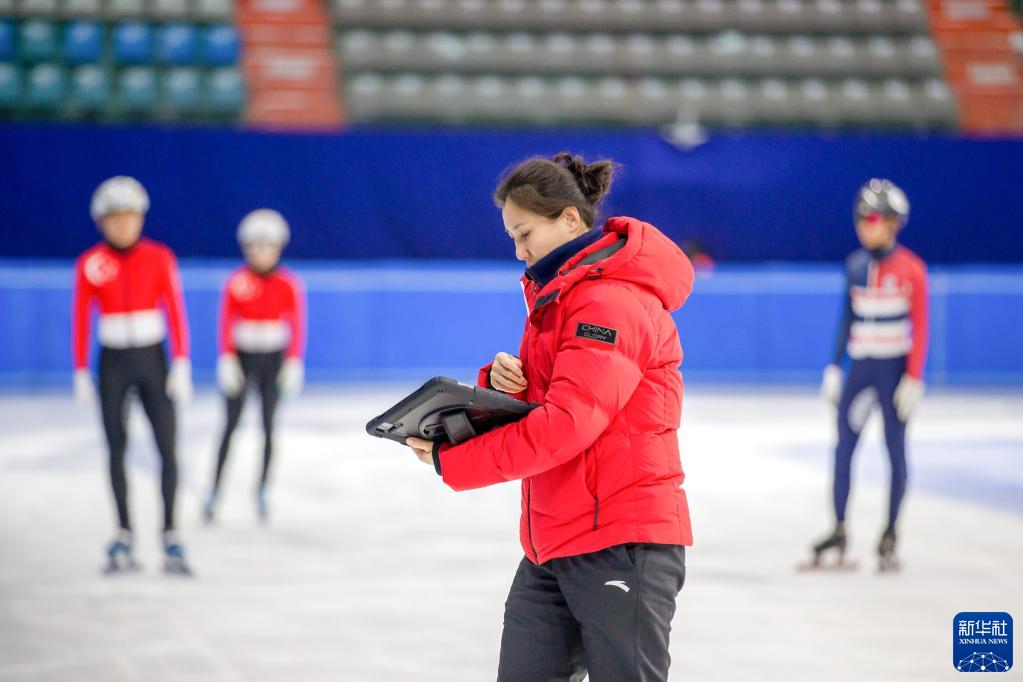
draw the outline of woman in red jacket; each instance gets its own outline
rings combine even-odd
[[[604,161],[588,164],[576,156],[561,152],[552,159],[534,158],[517,165],[501,182],[493,195],[518,258],[527,264],[522,283],[529,313],[518,357],[501,353],[479,374],[481,384],[542,405],[522,420],[454,446],[410,438],[408,444],[457,491],[522,479],[521,541],[525,555],[514,578],[506,605],[498,679],[502,681],[580,680],[588,671],[591,681],[666,680],[669,665],[668,640],[677,595],[685,579],[685,546],[693,544],[677,439],[683,390],[680,340],[670,313],[682,305],[692,289],[693,268],[681,249],[651,225],[632,218],[610,218],[601,229],[594,229],[597,207],[610,187],[614,164]]]

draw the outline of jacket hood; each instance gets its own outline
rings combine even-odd
[[[694,279],[694,269],[689,259],[678,245],[652,225],[629,217],[613,217],[604,224],[604,236],[595,243],[579,252],[566,263],[557,277],[544,288],[544,292],[551,291],[551,296],[563,295],[575,283],[584,279],[606,278],[628,281],[646,288],[656,295],[668,311],[675,311],[682,306],[692,291]]]

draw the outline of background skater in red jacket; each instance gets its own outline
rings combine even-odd
[[[140,237],[150,200],[143,186],[132,177],[118,176],[103,182],[92,196],[91,213],[105,240],[81,254],[76,263],[72,335],[75,392],[80,401],[91,402],[96,394],[88,363],[91,315],[93,305],[99,308],[98,333],[100,352],[98,373],[101,414],[110,455],[110,474],[120,531],[107,550],[107,573],[135,567],[124,461],[127,443],[126,402],[130,390],[136,390],[150,422],[162,462],[161,487],[163,502],[163,542],[166,572],[190,574],[181,545],[174,531],[174,506],[177,482],[175,447],[175,407],[172,401],[186,402],[192,395],[191,368],[188,356],[188,331],[175,256],[166,246]],[[169,332],[173,360],[169,372],[164,342]]]
[[[480,374],[480,383],[542,405],[522,420],[453,446],[412,438],[407,443],[457,491],[513,480],[522,480],[521,541],[524,553],[506,603],[498,678],[502,682],[590,679],[594,682],[666,679],[670,662],[668,650],[670,624],[685,576],[685,547],[693,543],[677,439],[683,391],[680,340],[670,313],[682,306],[693,285],[693,267],[680,249],[653,226],[629,217],[610,218],[602,228],[594,229],[597,207],[611,185],[613,166],[609,161],[586,164],[581,158],[563,152],[550,159],[534,158],[517,165],[501,182],[493,195],[518,258],[528,266],[521,282],[529,311],[518,357],[501,352]]]
[[[264,439],[261,475],[256,493],[256,508],[261,521],[268,517],[266,489],[273,448],[273,428],[276,409],[281,392],[292,396],[301,390],[304,376],[302,355],[304,346],[304,296],[300,282],[295,275],[280,265],[281,254],[290,237],[289,227],[282,215],[272,209],[259,209],[248,214],[239,225],[238,238],[247,264],[233,272],[225,287],[221,310],[220,341],[221,347],[217,367],[218,384],[226,399],[226,423],[218,454],[213,484],[204,507],[204,517],[208,522],[213,520],[222,474],[227,458],[232,436],[241,416],[247,385],[253,386],[260,393]]]

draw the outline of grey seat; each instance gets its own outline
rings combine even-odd
[[[945,81],[934,77],[925,81],[919,85],[914,94],[916,104],[914,110],[919,114],[918,123],[928,127],[954,128],[958,118],[958,110],[954,96]]]
[[[788,82],[779,78],[769,78],[759,81],[751,92],[751,102],[752,116],[754,120],[771,125],[785,124],[793,120],[797,115],[792,89]]]
[[[719,82],[716,89],[720,104],[720,120],[725,124],[735,126],[746,124],[753,118],[755,107],[755,98],[751,92],[750,86],[744,79],[726,78]]]
[[[727,31],[715,35],[707,39],[706,46],[709,53],[708,72],[724,75],[729,75],[741,72],[747,64],[748,42],[744,34],[733,31]]]
[[[385,81],[380,75],[373,73],[363,73],[346,78],[343,84],[345,99],[346,110],[350,119],[357,122],[363,122],[377,120],[383,118],[385,105],[384,98]]]
[[[188,0],[151,0],[152,14],[153,17],[161,20],[181,20],[187,18],[190,12],[190,8]]]
[[[58,9],[57,0],[19,0],[17,10],[18,14],[25,16],[44,16],[48,17],[57,14]]]
[[[784,73],[809,76],[818,73],[817,65],[822,58],[822,53],[816,40],[804,35],[793,35],[782,41],[782,54],[779,60],[784,69]]]
[[[146,6],[144,0],[105,0],[104,15],[110,20],[142,18],[146,13]]]
[[[652,125],[668,123],[676,119],[678,104],[668,83],[663,78],[641,78],[634,83],[633,98],[628,110],[630,123],[644,125]]]
[[[202,21],[215,22],[225,22],[229,21],[234,17],[235,11],[235,4],[234,0],[195,0],[195,13],[197,18]]]
[[[913,36],[903,41],[900,60],[902,64],[904,71],[917,76],[927,76],[940,77],[942,72],[942,66],[939,53],[932,39],[926,36]]]
[[[618,122],[627,122],[630,116],[630,109],[633,104],[631,86],[625,79],[614,77],[598,79],[592,86],[589,93],[590,103],[593,118],[601,121]]]
[[[879,122],[890,125],[904,126],[913,122],[916,114],[914,110],[916,103],[911,86],[907,81],[900,79],[890,79],[883,82],[881,86],[879,101]]]
[[[892,29],[902,30],[908,33],[928,33],[928,13],[919,0],[895,0],[893,4],[889,9],[887,17],[891,24]]]
[[[837,103],[838,109],[837,118],[843,123],[855,126],[862,126],[871,122],[876,118],[876,98],[873,87],[866,81],[856,78],[848,78],[837,85]]]
[[[552,84],[551,91],[551,99],[555,106],[559,119],[571,122],[582,122],[587,120],[591,115],[588,83],[583,79],[575,76],[567,76],[556,79]]]
[[[826,82],[820,79],[811,78],[799,81],[796,93],[797,108],[800,113],[800,120],[815,125],[823,127],[832,127],[836,125],[838,112],[835,103],[834,94]]]
[[[550,125],[556,121],[559,113],[557,107],[551,105],[551,85],[546,79],[535,76],[525,76],[517,79],[510,84],[511,95],[504,118],[509,120],[524,121],[541,125]]]
[[[102,5],[101,0],[63,0],[60,7],[60,14],[65,17],[72,18],[92,18],[99,17],[102,13]]]
[[[897,42],[888,36],[873,36],[866,41],[865,51],[860,57],[863,70],[872,75],[879,77],[891,76],[900,74],[902,70],[902,65],[899,59]]]
[[[832,77],[840,77],[851,76],[863,73],[864,65],[860,60],[862,48],[858,42],[845,35],[833,35],[818,43],[821,55],[818,62],[819,67],[804,75],[818,75]]]

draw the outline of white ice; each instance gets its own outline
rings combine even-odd
[[[258,525],[252,500],[261,442],[256,411],[251,403],[235,440],[217,525],[204,527],[199,513],[222,420],[222,405],[212,393],[201,394],[181,417],[179,526],[197,576],[187,580],[160,573],[156,460],[147,425],[134,408],[129,452],[131,496],[142,573],[111,578],[99,575],[103,549],[115,526],[98,417],[61,394],[0,395],[0,681],[19,681],[405,681],[472,682],[495,679],[504,598],[521,553],[518,544],[518,484],[456,495],[404,447],[365,436],[363,424],[411,387],[403,385],[314,387],[281,410],[270,525]],[[857,454],[849,523],[852,555],[862,564],[856,573],[800,574],[794,570],[812,541],[830,529],[831,414],[809,389],[721,388],[691,384],[687,389],[681,440],[695,535],[672,635],[672,680],[896,681],[958,679],[952,664],[952,620],[959,611],[1005,611],[1023,618],[1023,392],[931,392],[910,431],[910,487],[900,528],[901,574],[877,575],[872,554],[885,517],[887,466],[877,423],[870,424]]]

